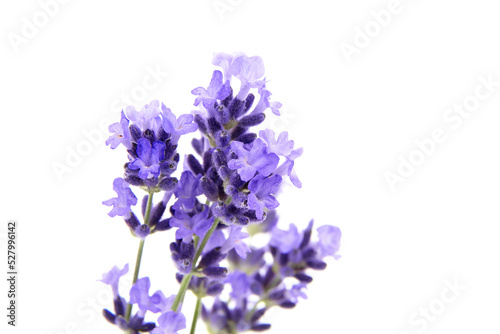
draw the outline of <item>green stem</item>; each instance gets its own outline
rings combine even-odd
[[[196,267],[197,262],[206,244],[213,233],[217,227],[220,221],[220,219],[216,217],[213,224],[209,230],[205,235],[199,247],[198,248],[194,258],[193,263],[192,271],[194,271]]]
[[[190,334],[194,334],[195,332],[197,321],[199,317],[199,314],[201,310],[201,299],[203,299],[199,296],[198,295],[194,314],[191,326]]]
[[[133,285],[137,280],[140,266],[141,262],[145,239],[141,239],[139,245],[136,261],[133,279]],[[130,319],[132,308],[132,304],[128,304],[127,307],[125,317],[126,322]]]
[[[145,214],[144,223],[149,226],[149,221],[151,212],[152,204],[153,194],[155,193],[149,193],[148,199],[147,206]]]
[[[136,260],[133,278],[132,284],[135,284],[138,278],[142,257],[145,240],[146,239],[140,239]],[[153,193],[150,193],[148,197],[148,201],[146,209],[144,222],[147,226],[148,225],[152,207],[152,203]],[[130,318],[132,310],[132,304],[128,303],[125,316],[125,320],[128,321]]]
[[[189,285],[191,278],[193,275],[191,272],[183,277],[180,287],[173,304],[171,309],[175,312],[177,312],[179,306],[183,299]]]
[[[207,233],[206,233],[197,250],[192,263],[192,268],[190,273],[184,276],[173,304],[171,309],[176,313],[180,304],[183,300],[191,279],[196,269],[198,260],[206,244],[218,225],[220,220],[219,218],[216,218],[213,224]]]

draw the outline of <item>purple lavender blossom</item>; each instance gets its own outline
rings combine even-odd
[[[279,102],[275,101],[271,102],[269,97],[273,94],[265,87],[265,84],[260,87],[259,86],[259,91],[260,99],[251,114],[255,114],[264,112],[267,108],[270,108],[273,113],[278,116],[280,116],[280,114],[279,110],[282,106],[283,105]]]
[[[176,234],[176,239],[183,239],[187,241],[190,237],[194,234],[202,238],[208,230],[212,225],[214,218],[212,217],[208,218],[209,210],[207,206],[199,213],[192,215],[192,216],[185,212],[181,210],[177,210],[172,218],[170,222],[170,226],[174,227],[178,227]]]
[[[151,285],[148,277],[144,277],[137,280],[130,290],[130,304],[137,304],[140,310],[139,315],[143,317],[148,310],[153,313],[164,312],[168,311],[171,307],[176,296],[174,295],[168,298],[165,297],[163,293],[159,290],[155,292],[152,296],[149,296],[149,290]]]
[[[195,176],[191,171],[187,170],[182,173],[175,192],[177,199],[172,208],[176,211],[180,209],[187,210],[192,210],[197,202],[196,197],[202,194],[203,190],[200,184],[201,175]]]
[[[156,132],[161,124],[161,119],[160,114],[159,103],[158,99],[151,102],[151,103],[144,105],[140,111],[137,111],[134,106],[129,106],[124,110],[130,120],[135,124],[143,131],[148,129],[152,130]]]
[[[233,248],[239,256],[244,259],[247,257],[247,253],[251,251],[250,247],[245,243],[241,240],[249,237],[249,233],[242,232],[242,227],[237,226],[233,225],[230,228],[229,235],[226,241],[222,244],[220,252],[227,253]]]
[[[230,296],[237,301],[241,301],[246,298],[251,294],[251,281],[248,275],[240,271],[236,270],[226,277],[225,282],[230,284],[232,289]]]
[[[180,137],[185,134],[196,131],[199,127],[193,121],[193,115],[189,114],[180,115],[178,119],[169,109],[162,103],[163,128],[165,132],[170,133],[171,137],[171,144],[177,144]]]
[[[290,176],[289,177],[291,181],[296,187],[301,188],[302,184],[298,178],[293,167],[294,167],[294,160],[302,155],[304,149],[300,148],[294,150],[294,140],[288,140],[288,132],[281,132],[276,141],[275,136],[275,132],[269,129],[259,131],[260,137],[268,144],[267,151],[269,153],[274,153],[278,155],[286,158],[286,161],[276,168],[275,174]]]
[[[241,81],[241,87],[237,97],[242,99],[245,98],[251,88],[258,88],[264,85],[266,81],[261,78],[264,76],[265,70],[264,64],[262,58],[258,56],[249,57],[243,54],[233,58],[231,65],[231,74],[236,77]]]
[[[108,272],[103,274],[102,278],[102,282],[111,286],[114,297],[115,300],[119,297],[119,293],[118,288],[120,277],[126,275],[124,274],[128,273],[129,268],[128,264],[124,264],[126,265],[121,269],[120,270],[117,266],[113,266],[113,268]]]
[[[215,53],[212,60],[212,64],[221,67],[223,70],[224,78],[229,81],[231,81],[232,74],[232,70],[231,66],[233,61],[233,56],[225,53]]]
[[[297,302],[298,304],[298,298],[307,299],[307,295],[301,290],[307,288],[307,285],[303,283],[300,283],[293,285],[291,289],[289,291],[289,296],[291,301],[296,304]]]
[[[186,320],[184,315],[179,312],[169,311],[162,314],[158,319],[159,328],[158,326],[150,333],[155,334],[176,334],[182,329],[186,328]]]
[[[137,142],[137,151],[138,157],[127,166],[132,170],[139,170],[138,176],[142,179],[146,180],[154,177],[158,177],[160,173],[160,162],[164,159],[166,146],[163,142],[159,141],[155,141],[152,146],[148,139],[144,138],[140,138]]]
[[[281,175],[274,175],[266,178],[259,174],[251,180],[248,186],[250,193],[248,196],[248,208],[255,210],[258,219],[262,219],[265,207],[269,209],[274,209],[278,207],[279,203],[273,194],[277,192],[279,186],[282,180]]]
[[[228,163],[229,168],[237,171],[243,181],[248,181],[253,178],[256,172],[258,172],[264,176],[270,175],[276,168],[279,162],[279,159],[277,155],[273,153],[266,153],[267,146],[262,139],[258,138],[252,144],[250,150],[245,149],[244,144],[238,141],[233,141],[230,145],[232,150],[237,154],[238,158],[230,160]]]
[[[113,183],[113,189],[118,195],[118,197],[112,198],[101,203],[107,206],[113,206],[112,210],[107,214],[112,217],[118,216],[122,216],[127,219],[130,215],[131,206],[136,205],[137,201],[137,198],[134,194],[130,188],[128,183],[121,178],[116,178]]]
[[[302,183],[295,172],[294,165],[295,162],[291,160],[286,160],[285,162],[276,168],[275,173],[275,174],[282,175],[287,175],[292,183],[294,185],[298,188],[302,188]]]
[[[293,160],[301,156],[303,149],[301,148],[294,150],[294,140],[288,140],[288,132],[284,131],[279,134],[278,139],[275,139],[275,133],[270,129],[266,129],[259,131],[259,135],[267,144],[267,152],[276,154],[284,157],[288,159]]]
[[[223,74],[219,71],[214,71],[211,81],[207,89],[202,87],[198,87],[192,90],[191,93],[198,96],[195,101],[194,105],[198,106],[201,102],[205,108],[211,107],[218,100],[222,100],[226,98],[231,92],[229,82],[223,83]]]
[[[335,254],[339,250],[340,244],[341,232],[339,228],[335,226],[327,225],[323,225],[317,229],[319,238],[318,245],[319,250],[322,257],[333,256],[336,260],[341,256]]]
[[[222,230],[218,229],[216,229],[211,236],[208,241],[204,248],[203,253],[204,254],[208,252],[217,247],[221,247],[226,241],[226,240],[225,236]]]
[[[272,237],[270,241],[270,245],[279,249],[280,253],[287,254],[294,249],[298,249],[301,243],[302,239],[302,234],[298,232],[296,225],[292,223],[289,227],[289,231],[279,229],[277,227],[272,230]]]
[[[122,109],[121,114],[121,118],[120,122],[109,125],[109,132],[113,134],[107,139],[105,143],[110,146],[111,149],[115,149],[120,144],[122,144],[128,149],[132,148],[129,127],[129,121],[126,117]]]

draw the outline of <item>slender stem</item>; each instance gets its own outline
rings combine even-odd
[[[133,278],[132,284],[135,284],[138,278],[142,257],[144,247],[145,239],[140,239],[136,260]],[[150,193],[148,199],[145,215],[144,223],[148,226],[152,207],[152,203],[153,193]],[[128,321],[130,318],[132,310],[132,304],[128,303],[125,316],[125,320]]]
[[[194,315],[192,321],[191,327],[190,334],[194,334],[195,332],[197,321],[199,317],[199,314],[201,310],[201,299],[203,299],[199,296],[198,295]]]
[[[216,218],[213,224],[207,233],[206,233],[197,250],[192,263],[192,268],[190,273],[184,276],[173,304],[171,309],[176,313],[180,304],[183,300],[191,279],[195,271],[197,266],[197,262],[206,244],[218,225],[220,220],[219,218]]]
[[[141,262],[145,239],[141,239],[139,245],[136,261],[133,279],[132,285],[133,284],[137,281],[139,270]],[[132,304],[128,303],[125,316],[125,320],[128,321],[130,318],[131,313],[132,309]]]
[[[155,193],[149,193],[148,199],[147,206],[144,219],[144,223],[149,226],[149,221],[151,212],[152,204],[153,194]]]
[[[191,272],[183,277],[179,290],[173,303],[171,309],[176,313],[180,304],[184,298],[185,293],[190,282],[191,278],[193,275]]]

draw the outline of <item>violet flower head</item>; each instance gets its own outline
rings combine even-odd
[[[170,134],[172,144],[177,144],[180,137],[185,134],[196,131],[198,128],[197,124],[193,122],[193,115],[187,114],[180,115],[178,119],[169,108],[162,104],[163,127],[164,131]]]
[[[113,134],[107,139],[105,143],[110,146],[111,149],[115,149],[120,144],[124,145],[128,150],[132,147],[130,134],[129,127],[129,122],[122,109],[121,114],[121,118],[120,122],[109,125],[109,132]]]
[[[243,181],[248,181],[253,178],[256,172],[258,172],[264,176],[270,175],[276,168],[279,162],[279,159],[277,155],[273,153],[266,153],[267,146],[262,139],[258,138],[251,145],[250,151],[246,149],[243,143],[236,141],[231,142],[231,148],[238,157],[237,159],[233,159],[228,162],[228,167],[233,170],[237,170],[240,176]]]
[[[151,143],[148,139],[144,138],[140,138],[137,142],[137,151],[138,157],[127,166],[132,170],[139,170],[138,175],[140,178],[146,180],[154,177],[158,177],[160,173],[160,162],[164,159],[166,146],[163,142],[159,141],[155,141],[152,146]]]
[[[159,326],[152,330],[151,334],[177,334],[181,330],[186,328],[186,320],[184,315],[179,312],[169,311],[164,313],[158,318],[158,322]]]
[[[112,210],[107,214],[112,217],[118,216],[122,216],[127,219],[130,215],[131,210],[131,206],[136,205],[137,201],[137,198],[134,194],[130,188],[128,183],[121,178],[116,178],[113,183],[113,190],[117,193],[118,197],[112,198],[101,203],[107,206],[113,206]]]
[[[278,188],[281,183],[282,179],[280,175],[274,175],[266,178],[261,175],[257,175],[256,177],[251,180],[248,186],[250,193],[248,196],[248,204],[249,208],[255,210],[258,219],[263,219],[264,208],[273,209],[277,208],[279,204],[278,200],[272,195],[277,192]]]
[[[121,276],[123,276],[127,273],[128,273],[129,268],[128,264],[124,264],[126,265],[121,269],[120,270],[117,266],[113,266],[113,268],[102,276],[102,282],[111,286],[114,297],[116,300],[119,296],[118,287]]]
[[[281,253],[286,254],[295,249],[298,249],[301,243],[302,239],[302,234],[298,230],[295,224],[291,223],[288,231],[280,229],[276,227],[272,230],[272,236],[270,241],[270,245],[274,247],[278,248]]]

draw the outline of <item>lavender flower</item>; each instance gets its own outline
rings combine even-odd
[[[109,145],[114,150],[119,144],[123,144],[127,149],[131,149],[131,141],[129,127],[129,122],[122,109],[121,114],[121,118],[120,122],[109,125],[109,131],[113,134],[105,141],[106,145]]]
[[[248,196],[248,204],[249,208],[255,210],[258,219],[262,219],[264,210],[264,208],[273,209],[277,208],[279,205],[279,203],[274,196],[277,191],[282,179],[280,175],[274,175],[266,178],[259,174],[249,182],[248,189],[250,190],[250,194]]]
[[[181,239],[188,240],[194,234],[202,238],[211,226],[214,220],[214,217],[208,217],[210,211],[207,207],[199,213],[192,215],[192,216],[185,212],[181,210],[177,210],[174,217],[170,220],[170,226],[178,228],[176,232],[176,239]]]
[[[198,126],[193,122],[193,116],[189,114],[182,115],[178,118],[173,114],[169,108],[162,104],[163,128],[166,132],[170,134],[172,144],[176,145],[180,137],[185,134],[196,131]]]
[[[137,143],[137,150],[138,158],[137,158],[127,166],[132,170],[139,170],[138,175],[141,179],[149,179],[153,177],[158,177],[160,173],[160,163],[164,158],[166,146],[163,142],[159,141],[155,141],[152,146],[148,139],[144,138],[140,138]]]
[[[176,334],[182,329],[186,328],[186,319],[182,313],[178,313],[171,311],[162,314],[158,319],[159,328],[158,326],[150,333],[155,334]]]
[[[339,228],[335,226],[325,225],[317,229],[319,237],[318,247],[321,257],[332,256],[337,259],[341,256],[335,254],[339,251],[340,244],[341,232]]]
[[[232,249],[234,249],[237,254],[242,258],[246,258],[248,253],[251,251],[250,247],[241,240],[249,237],[249,233],[242,232],[242,228],[234,225],[230,227],[229,237],[224,242],[221,247],[221,252],[226,253]]]
[[[173,302],[174,296],[169,297],[171,298],[166,298],[163,293],[159,290],[155,292],[152,296],[149,296],[150,282],[149,277],[145,277],[137,280],[130,290],[130,304],[137,304],[140,310],[138,314],[143,318],[148,310],[153,313],[164,312],[169,310]]]
[[[302,240],[302,236],[299,232],[295,224],[290,224],[289,230],[282,230],[278,228],[274,228],[272,232],[272,237],[270,243],[271,246],[278,248],[281,253],[286,254],[295,249],[299,248]]]
[[[130,206],[136,205],[137,201],[136,197],[130,188],[128,183],[121,178],[116,178],[113,183],[113,190],[117,193],[118,197],[112,198],[108,200],[101,202],[107,206],[113,206],[112,210],[108,213],[110,217],[121,216],[127,219],[130,215]]]
[[[144,131],[148,129],[152,130],[156,132],[161,124],[160,112],[159,105],[159,101],[155,100],[148,104],[144,105],[140,111],[137,111],[133,106],[129,106],[125,109],[125,113],[132,122],[138,126],[140,130]]]
[[[279,159],[277,155],[273,153],[266,153],[267,146],[264,141],[260,139],[256,139],[249,150],[245,148],[243,143],[234,140],[231,144],[231,148],[236,154],[238,158],[230,160],[228,163],[229,168],[237,171],[243,181],[248,181],[253,178],[256,172],[258,172],[264,176],[268,176],[276,169]]]
[[[106,284],[110,285],[115,299],[119,297],[118,287],[120,278],[126,274],[127,273],[128,273],[129,268],[128,264],[124,264],[126,265],[121,269],[120,270],[117,266],[113,266],[113,268],[108,272],[104,274],[101,281]]]
[[[209,108],[211,106],[218,100],[222,100],[226,98],[231,93],[229,82],[223,83],[223,74],[219,71],[214,71],[211,81],[207,89],[200,87],[193,89],[191,93],[198,96],[195,101],[194,105],[198,106],[201,102],[205,108]]]

